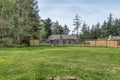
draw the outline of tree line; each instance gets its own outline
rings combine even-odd
[[[29,40],[32,39],[46,40],[51,35],[62,35],[60,34],[68,35],[70,31],[67,25],[65,24],[64,26],[60,25],[58,21],[54,22],[49,18],[47,19],[41,19],[40,15],[39,14],[38,1],[36,0],[0,0],[0,44],[1,42],[0,46],[8,46],[25,45],[29,45]],[[87,39],[105,39],[110,35],[116,36],[120,36],[120,19],[115,18],[114,19],[112,14],[110,14],[107,21],[106,19],[103,24],[100,24],[99,22],[95,25],[89,26],[84,22],[82,25],[81,22],[79,15],[76,15],[74,20],[73,22],[74,27],[75,25],[74,33],[76,30],[76,36],[77,34],[78,38],[86,40]],[[78,29],[81,28],[80,30]]]
[[[79,25],[74,28],[78,30],[80,28],[81,28],[80,31],[79,35],[78,35],[80,39],[85,40],[89,40],[94,39],[92,40],[97,39],[107,39],[109,35],[116,36],[120,36],[120,19],[116,18],[115,17],[114,19],[112,14],[109,14],[108,20],[104,20],[103,24],[101,24],[98,22],[97,24],[90,26],[88,26],[85,22],[80,26],[79,24],[81,23],[80,18],[74,18],[77,19],[73,21],[76,22],[76,26],[77,24]],[[79,21],[76,20],[79,19]],[[78,16],[77,14],[76,16]]]
[[[54,22],[49,18],[45,20],[41,19],[38,13],[39,12],[38,5],[38,1],[36,0],[0,0],[0,44],[1,42],[0,46],[7,46],[24,45],[29,45],[29,40],[32,39],[47,39],[48,37],[49,36],[53,34],[67,34],[69,33],[69,29],[68,29],[67,25],[61,26],[58,21]]]

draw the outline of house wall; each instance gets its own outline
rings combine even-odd
[[[76,44],[76,40],[64,40],[64,44]]]
[[[58,45],[59,44],[76,44],[76,40],[71,40],[68,39],[64,40],[50,40],[50,44]]]

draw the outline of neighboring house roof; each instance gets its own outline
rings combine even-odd
[[[49,36],[48,40],[54,40],[67,39],[72,39],[77,40],[78,39],[77,36],[71,35],[53,35]]]

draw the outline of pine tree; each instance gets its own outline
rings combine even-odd
[[[100,24],[101,23],[97,23],[95,26],[95,30],[96,34],[94,35],[96,35],[96,39],[100,38],[101,33]]]
[[[113,17],[111,16],[113,16],[110,12],[110,15],[109,15],[107,24],[108,32],[109,35],[106,36],[113,35]]]
[[[68,35],[70,31],[66,24],[65,24],[63,28],[63,34]]]
[[[100,37],[103,39],[107,37],[108,37],[109,33],[108,34],[107,23],[105,20],[101,27],[101,33]]]
[[[63,28],[60,24],[59,26],[59,22],[57,21],[56,20],[54,27],[53,25],[52,34],[55,35],[59,35],[63,34]]]
[[[120,36],[120,19],[115,19],[114,24],[114,36]]]
[[[77,38],[79,35],[79,30],[81,23],[80,18],[78,14],[76,14],[75,19],[72,20],[74,20],[73,23],[73,24],[75,27],[73,32],[76,31]]]
[[[52,22],[50,18],[47,18],[49,19],[43,20],[44,26],[45,36],[44,34],[45,37],[43,38],[47,39],[51,34],[52,36],[52,29],[51,31]]]
[[[95,26],[93,24],[92,27],[90,31],[90,38],[92,39],[96,39],[96,35]]]
[[[39,38],[38,34],[41,34],[39,33],[41,29],[40,24],[40,18],[38,14],[38,9],[37,2],[38,4],[37,0],[0,0],[0,29],[1,33],[0,31],[2,37],[0,38],[10,38],[14,39],[15,43],[20,44],[24,44],[22,43],[28,44],[29,41],[27,41],[31,38],[34,38],[33,35],[34,32],[37,33],[34,35],[38,37],[36,38]],[[38,31],[31,31],[32,29],[35,30],[36,27]]]
[[[90,39],[90,30],[88,25],[84,22],[84,24],[82,26],[82,31],[81,29],[82,33],[80,36],[81,39],[86,39],[84,40]]]

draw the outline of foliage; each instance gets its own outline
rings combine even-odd
[[[43,20],[44,25],[44,29],[45,33],[44,38],[47,39],[51,34],[52,36],[52,29],[51,31],[52,22],[50,18],[49,18],[45,20]]]
[[[63,28],[63,33],[67,35],[68,35],[70,31],[67,25],[65,24]]]
[[[91,28],[87,27],[89,26],[84,23],[82,27],[82,34],[79,35],[81,36],[80,39],[107,39],[109,35],[118,36],[120,36],[120,19],[114,19],[112,14],[110,14],[107,21],[105,20],[101,26],[99,22],[95,25],[91,25],[93,26]]]
[[[82,26],[82,31],[81,29],[82,33],[80,34],[80,38],[86,40],[86,39],[90,39],[90,30],[88,25],[84,22],[84,24]]]
[[[77,14],[76,13],[75,19],[72,20],[74,20],[73,23],[73,24],[75,27],[73,32],[75,32],[76,31],[77,38],[79,34],[79,30],[81,23],[80,16]]]
[[[10,47],[14,47],[15,45],[14,41],[15,42],[12,38],[3,38],[1,39],[0,40],[0,46],[3,47],[1,46]]]
[[[68,35],[70,30],[69,29],[66,24],[64,27],[61,26],[58,21],[56,21],[52,27],[52,34],[55,35],[64,35],[62,34],[67,35]]]
[[[40,22],[40,18],[38,14],[37,1],[35,0],[2,0],[0,4],[1,5],[0,10],[0,30],[2,34],[0,35],[1,39],[10,37],[10,38],[14,39],[16,44],[28,44],[28,42],[27,41],[32,38],[40,38],[36,35],[40,34],[39,31],[41,29],[38,29],[40,26],[39,27]],[[36,32],[35,28],[37,28],[37,30]],[[34,34],[35,33],[37,34]]]
[[[13,42],[17,45],[25,45],[23,44],[29,45],[29,40],[32,39],[39,39],[39,40],[43,39],[47,39],[50,35],[55,34],[66,34],[70,33],[67,31],[69,30],[66,25],[64,29],[61,25],[59,25],[58,21],[54,27],[54,29],[51,28],[53,24],[52,25],[52,20],[49,18],[45,20],[41,20],[41,19],[38,13],[39,12],[38,5],[38,1],[36,0],[0,0],[0,39],[9,38],[13,39],[16,42]]]
[[[9,38],[13,40],[15,45],[29,45],[29,40],[32,39],[46,40],[51,35],[68,35],[70,31],[67,25],[65,24],[64,26],[59,24],[59,22],[58,21],[54,22],[49,18],[44,20],[43,21],[38,13],[39,12],[38,5],[38,0],[0,0],[0,39],[2,40],[7,39]],[[73,32],[77,31],[76,32],[76,35],[81,39],[107,39],[109,35],[118,36],[120,36],[120,19],[114,18],[116,19],[114,19],[112,14],[109,15],[108,20],[105,20],[103,24],[100,24],[99,22],[91,27],[89,26],[84,22],[80,31],[81,22],[80,17],[77,13],[74,20],[73,19],[73,24],[75,27]],[[7,42],[9,42],[8,40]],[[12,44],[11,45],[12,47]]]

